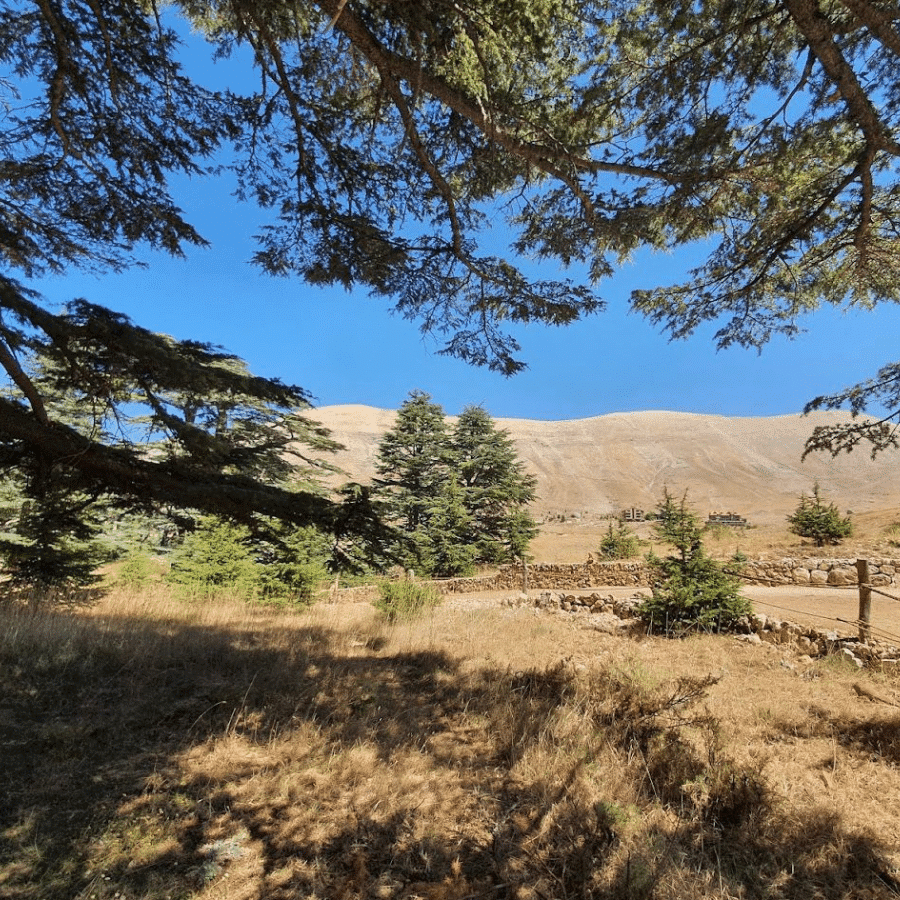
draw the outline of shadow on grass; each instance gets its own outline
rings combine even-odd
[[[807,717],[802,723],[792,722],[776,722],[773,726],[778,731],[790,737],[799,733],[806,736],[823,738],[835,741],[851,753],[867,757],[874,761],[896,766],[900,763],[900,711],[874,703],[860,708],[867,712],[851,717],[834,715],[832,711],[818,706],[812,706],[807,709]]]
[[[433,649],[381,656],[362,647],[348,653],[346,635],[321,626],[297,627],[271,643],[263,630],[132,618],[85,619],[50,647],[22,641],[0,658],[0,895],[7,900],[199,897],[228,877],[235,895],[271,900],[304,897],[547,897],[648,898],[683,880],[688,894],[707,882],[726,886],[729,896],[848,898],[894,891],[876,839],[846,833],[839,821],[811,812],[802,823],[782,817],[758,778],[711,761],[680,733],[707,720],[680,712],[704,696],[702,678],[651,698],[611,678],[585,686],[563,668],[514,674],[490,670],[466,676],[451,656]],[[669,809],[676,823],[641,833],[640,842],[624,847],[630,826],[620,804],[606,800],[594,749],[608,745],[634,760],[635,798]],[[553,742],[562,709],[581,716],[592,742],[560,755],[560,765],[525,776],[516,767],[536,746]],[[347,777],[333,768],[355,752],[391,772],[400,788],[394,798],[367,795],[364,764]],[[425,757],[430,778],[422,795],[403,793],[402,767],[415,757]],[[440,816],[430,819],[428,790],[443,781],[461,785]],[[215,773],[203,770],[204,751],[230,739],[236,748]],[[301,729],[314,733],[321,746],[305,761]],[[248,786],[272,776],[273,788],[249,794]]]

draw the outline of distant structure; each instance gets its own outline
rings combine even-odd
[[[622,511],[621,516],[622,520],[626,522],[641,522],[645,521],[645,514],[644,510],[632,507]]]
[[[744,517],[732,512],[719,513],[718,511],[710,513],[707,521],[707,525],[723,525],[723,526],[740,528],[748,526],[748,520]]]

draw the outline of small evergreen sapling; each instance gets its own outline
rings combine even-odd
[[[813,539],[817,547],[823,547],[826,543],[837,544],[842,539],[852,534],[852,523],[849,517],[842,517],[833,503],[826,503],[821,494],[819,484],[815,482],[812,497],[801,495],[800,502],[794,513],[788,517],[789,530],[800,537]]]
[[[697,630],[723,631],[732,628],[738,619],[752,611],[750,603],[739,594],[740,581],[725,571],[722,565],[705,553],[701,538],[702,529],[698,519],[687,507],[685,496],[677,503],[666,489],[654,527],[659,536],[675,547],[677,554],[662,558],[649,555],[653,595],[640,606],[639,613],[651,631],[669,633]]]
[[[641,541],[621,521],[617,521],[614,528],[612,521],[608,525],[607,533],[602,539],[599,548],[599,555],[602,559],[611,560],[631,559],[637,556],[640,551]]]
[[[278,604],[282,603],[307,604],[312,602],[315,592],[329,576],[326,564],[329,556],[329,543],[327,535],[317,528],[310,526],[305,528],[292,529],[284,527],[279,543],[268,543],[259,551],[261,597],[265,602]]]
[[[389,623],[417,618],[428,610],[440,604],[442,596],[432,585],[420,584],[408,579],[404,580],[384,582],[379,587],[379,596],[374,605]]]
[[[254,599],[259,595],[261,573],[249,545],[249,533],[246,528],[224,519],[210,516],[202,518],[195,531],[187,536],[182,546],[174,557],[168,579],[189,596],[210,596],[218,594],[229,594],[245,599]]]

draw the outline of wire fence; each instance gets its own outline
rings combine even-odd
[[[858,586],[866,588],[872,592],[896,601],[900,603],[900,597],[897,597],[891,594],[889,594],[867,583],[862,583]]]
[[[765,600],[758,601],[773,609],[803,617],[812,617],[818,620],[854,626],[859,630],[861,637],[865,632],[881,640],[900,642],[900,634],[873,624],[869,619],[860,616],[855,619],[849,619],[837,616],[831,616],[818,612],[812,613],[783,606]],[[866,581],[858,583],[858,588],[866,590],[894,601],[900,602],[900,597],[886,592]],[[779,587],[791,587],[784,582],[762,576],[754,576],[753,582]],[[730,574],[737,576],[741,573],[726,570]]]

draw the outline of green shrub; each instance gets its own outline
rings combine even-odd
[[[329,552],[329,538],[317,528],[311,526],[298,528],[285,528],[278,543],[268,543],[258,549],[257,559],[260,564],[261,599],[266,603],[279,604],[308,604],[312,602],[316,591],[329,579],[326,563]]]
[[[145,588],[157,580],[158,574],[149,556],[145,553],[138,551],[132,551],[127,556],[116,578],[116,584],[127,589],[138,590]]]
[[[433,586],[420,584],[409,580],[383,582],[379,587],[379,596],[374,605],[389,622],[413,619],[429,609],[440,604],[442,596]]]
[[[842,539],[852,534],[852,524],[849,516],[842,517],[833,503],[828,503],[821,497],[819,485],[815,482],[812,497],[801,495],[800,502],[794,513],[788,517],[789,531],[801,537],[812,539],[817,547],[823,547],[826,543],[837,544]]]
[[[641,542],[621,521],[617,521],[614,529],[612,521],[609,523],[607,533],[602,540],[599,546],[599,556],[603,559],[615,560],[620,559],[630,559],[635,557],[640,553]]]
[[[225,593],[247,599],[255,599],[260,591],[260,568],[255,561],[249,545],[249,534],[246,528],[210,515],[202,519],[197,529],[186,537],[181,547],[174,556],[168,579],[185,594],[192,596],[206,596]]]
[[[671,634],[694,630],[720,631],[732,629],[739,618],[753,611],[749,601],[740,596],[738,579],[704,552],[701,537],[702,529],[696,516],[687,509],[685,497],[677,504],[666,490],[654,527],[659,535],[676,548],[678,554],[661,559],[651,553],[648,559],[651,571],[652,596],[642,603],[638,612],[651,631]]]

